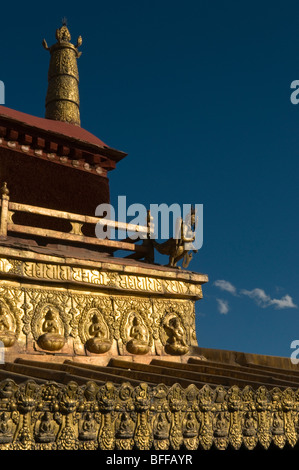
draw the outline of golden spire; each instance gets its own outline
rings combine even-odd
[[[79,91],[78,87],[79,79],[77,61],[81,54],[77,49],[82,43],[82,39],[79,35],[76,45],[70,44],[71,36],[65,22],[64,21],[62,27],[56,30],[56,35],[57,43],[49,48],[44,38],[43,43],[44,48],[49,51],[51,55],[48,76],[48,89],[46,99],[46,110],[45,117],[49,119],[67,122],[80,126],[79,95]]]

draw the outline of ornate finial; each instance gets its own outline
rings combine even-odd
[[[3,195],[5,196],[9,196],[9,190],[7,186],[7,182],[3,182],[3,183],[0,190],[1,192],[2,197]]]
[[[64,42],[70,42],[71,38],[71,36],[66,24],[63,23],[62,27],[61,28],[56,30],[56,38],[59,43]]]
[[[79,78],[77,64],[77,60],[82,54],[77,50],[82,44],[82,38],[80,35],[75,46],[71,42],[71,36],[67,26],[67,21],[64,17],[62,21],[62,26],[56,30],[56,35],[57,43],[48,48],[47,41],[43,40],[43,47],[50,52],[51,56],[48,77],[48,88],[46,100],[46,112],[45,117],[49,119],[67,122],[80,126],[79,97],[79,92],[78,88]]]

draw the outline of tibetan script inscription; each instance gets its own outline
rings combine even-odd
[[[162,282],[160,279],[146,277],[136,276],[120,275],[119,286],[124,289],[133,290],[143,290],[147,291],[164,293]]]
[[[148,292],[158,294],[184,295],[191,296],[202,297],[202,292],[201,285],[190,282],[185,282],[173,279],[160,279],[162,278],[126,274],[67,265],[53,264],[38,262],[9,260],[5,259],[0,259],[0,272],[8,272],[12,274],[20,275],[32,279],[62,282],[74,282],[119,289],[127,291]]]
[[[62,281],[74,281],[87,283],[91,284],[102,285],[107,285],[106,273],[102,273],[97,270],[91,270],[87,269],[61,265],[56,265],[40,263],[25,262],[23,265],[23,274],[28,277],[40,279],[44,279]]]

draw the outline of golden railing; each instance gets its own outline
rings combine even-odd
[[[0,238],[7,238],[9,232],[17,233],[50,239],[57,239],[65,242],[103,247],[113,251],[119,250],[133,252],[128,257],[137,258],[149,258],[151,251],[151,243],[149,243],[153,229],[151,223],[150,213],[148,210],[146,224],[144,226],[111,220],[104,218],[90,216],[72,213],[64,211],[51,209],[25,204],[10,201],[9,192],[6,183],[2,183],[0,204],[1,208],[0,217]],[[57,219],[69,221],[72,227],[70,232],[66,232],[62,231],[39,227],[14,223],[12,217],[17,212],[32,214],[42,216],[52,219]],[[129,237],[124,240],[112,240],[108,238],[98,238],[96,236],[88,236],[82,233],[82,226],[85,224],[101,224],[105,227],[137,234],[137,238],[132,241]],[[136,244],[141,240],[143,244]]]

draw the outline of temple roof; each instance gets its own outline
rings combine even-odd
[[[33,156],[40,159],[51,159],[52,162],[66,165],[70,165],[75,168],[87,170],[86,164],[88,163],[88,171],[100,172],[102,174],[115,168],[117,162],[123,159],[128,154],[110,147],[97,137],[88,131],[79,126],[65,122],[33,116],[25,113],[2,106],[0,106],[0,138],[4,139],[8,148]]]
[[[35,128],[40,131],[44,131],[59,135],[65,139],[73,139],[90,144],[94,145],[100,148],[109,148],[104,142],[94,135],[81,127],[65,122],[38,117],[2,106],[0,106],[0,118],[4,118],[23,125],[31,128]]]

